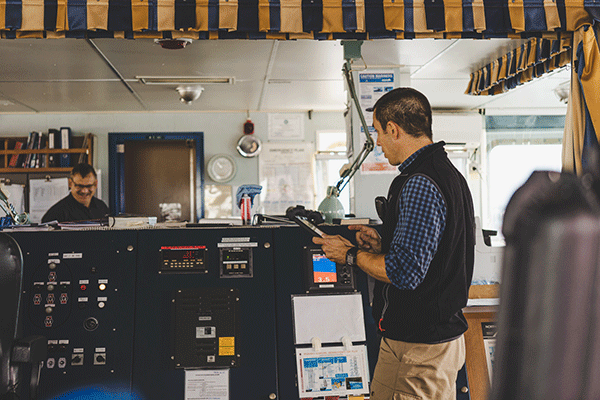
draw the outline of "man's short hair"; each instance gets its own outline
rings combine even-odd
[[[384,129],[390,121],[395,123],[401,127],[407,134],[416,137],[426,136],[432,140],[432,113],[430,104],[425,95],[415,89],[406,87],[401,87],[393,90],[382,96],[376,103],[374,107],[374,116]]]
[[[90,164],[84,163],[78,163],[80,164],[75,165],[72,170],[70,174],[70,178],[76,175],[80,175],[83,179],[84,178],[91,173],[94,177],[94,178],[98,179],[96,173],[94,169]]]

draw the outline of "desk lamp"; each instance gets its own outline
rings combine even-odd
[[[343,169],[340,173],[340,178],[335,186],[328,186],[326,198],[319,205],[318,210],[323,213],[326,222],[331,223],[334,218],[343,218],[345,215],[343,206],[338,198],[339,194],[343,190],[365,160],[368,155],[374,148],[374,142],[369,132],[365,118],[360,106],[352,74],[351,66],[352,60],[361,58],[361,46],[364,41],[342,41],[341,43],[344,48],[344,57],[345,61],[342,69],[348,88],[351,97],[355,105],[366,137],[366,141],[361,151],[355,158],[354,162],[348,167]]]

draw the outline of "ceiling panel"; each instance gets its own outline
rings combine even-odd
[[[61,39],[57,40],[19,39],[15,40],[0,40],[0,113],[36,112],[153,111],[203,110],[218,111],[263,110],[342,110],[346,102],[343,76],[344,50],[340,41],[198,40],[179,50],[166,50],[150,39],[125,40],[121,39]],[[565,105],[558,102],[552,91],[557,84],[569,79],[558,76],[539,79],[512,92],[492,97],[464,95],[471,73],[523,43],[522,40],[497,39],[483,40],[450,40],[417,39],[413,40],[367,40],[361,46],[362,60],[354,61],[353,68],[359,70],[365,66],[376,69],[397,67],[399,72],[411,74],[410,84],[427,95],[433,107],[439,109],[469,109],[487,108],[497,111],[503,109],[516,113],[546,108],[565,110]],[[235,77],[235,84],[203,84],[204,91],[200,98],[190,105],[181,103],[175,89],[177,85],[153,86],[140,84],[135,76],[222,76]]]
[[[238,41],[234,40],[212,41],[194,41],[182,49],[175,50],[163,49],[151,39],[121,40],[107,39],[98,39],[93,42],[110,61],[124,78],[128,80],[140,75],[167,76],[234,76],[238,81],[255,80],[262,80],[268,63],[273,41]]]
[[[120,81],[112,81],[110,82],[38,82],[16,83],[0,83],[0,92],[19,103],[25,105],[35,112],[69,112],[92,111],[143,111],[144,109]],[[0,107],[3,110],[13,110],[9,107]]]
[[[21,81],[48,80],[112,79],[116,77],[102,58],[98,56],[85,40],[75,39],[45,40],[33,39],[0,40],[0,81],[17,82]]]

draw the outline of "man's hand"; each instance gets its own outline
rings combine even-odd
[[[360,249],[373,253],[381,254],[381,238],[378,232],[373,228],[368,226],[362,225],[351,225],[347,228],[357,231],[356,236],[357,243]]]
[[[344,265],[346,262],[346,253],[349,248],[354,247],[350,241],[343,237],[339,235],[325,235],[322,237],[313,237],[312,239],[313,243],[321,245],[324,252],[327,258],[332,261],[339,264]]]

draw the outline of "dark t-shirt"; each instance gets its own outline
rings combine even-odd
[[[89,208],[76,201],[72,194],[69,194],[68,196],[62,199],[51,207],[44,215],[42,218],[42,223],[54,221],[63,222],[100,219],[109,214],[109,208],[103,201],[95,197],[92,197]]]

